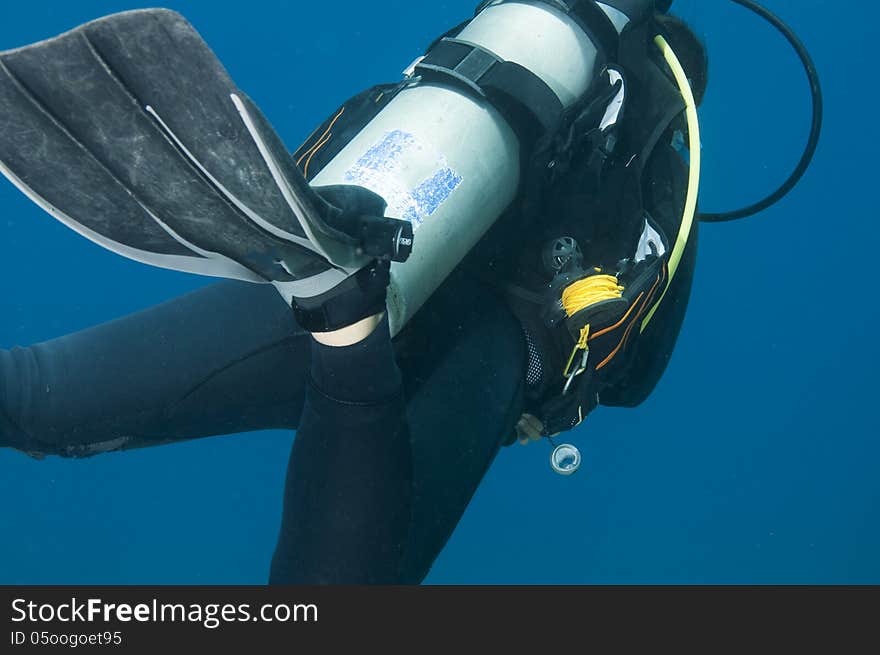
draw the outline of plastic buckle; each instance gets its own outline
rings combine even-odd
[[[414,60],[403,72],[403,76],[406,78],[412,78],[414,77],[417,66],[424,60],[426,55],[421,55]]]

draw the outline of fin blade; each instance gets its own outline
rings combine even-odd
[[[331,268],[304,237],[275,226],[298,225],[229,100],[229,90],[235,88],[206,44],[181,16],[164,10],[145,10],[106,17],[39,44],[0,53],[0,105],[5,106],[0,133],[0,162],[3,173],[54,217],[106,248],[151,264],[210,275],[286,282],[319,274]],[[171,103],[166,96],[189,85],[195,74],[227,110],[214,110],[210,97]],[[172,130],[179,115],[163,116],[165,129],[145,108],[163,105],[185,115],[182,124],[192,136],[185,144]],[[279,211],[261,224],[252,218],[273,210],[272,197]],[[160,52],[159,62],[137,57],[145,52]],[[267,204],[252,206],[250,198],[264,199]],[[139,93],[157,93],[145,103]],[[183,61],[192,64],[188,69],[174,68]],[[215,153],[203,163],[201,152]],[[195,49],[189,58],[186,47]]]
[[[185,18],[170,10],[154,9],[118,14],[86,26],[85,31],[94,48],[125,84],[142,107],[150,106],[185,149],[218,184],[254,214],[281,231],[305,239],[306,235],[300,229],[257,148],[249,136],[229,98],[231,93],[242,94],[215,54]]]

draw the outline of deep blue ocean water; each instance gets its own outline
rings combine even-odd
[[[566,479],[551,473],[546,444],[503,450],[426,582],[435,583],[880,583],[880,432],[875,424],[878,364],[875,221],[877,127],[869,45],[880,9],[867,1],[848,11],[821,0],[765,0],[804,38],[816,60],[826,90],[826,129],[816,161],[801,186],[784,202],[755,219],[729,225],[707,225],[700,234],[700,258],[691,307],[669,370],[651,399],[637,410],[599,410],[572,436],[586,458],[581,473]],[[263,583],[276,536],[291,433],[265,431],[76,461],[35,461],[11,451],[0,452],[0,583]],[[168,1],[192,21],[293,149],[346,97],[374,83],[392,80],[437,35],[469,14],[476,0],[309,3],[256,0],[247,3]],[[728,0],[677,0],[675,7],[707,41],[711,59],[710,91],[702,108],[705,168],[702,208],[729,210],[773,189],[797,159],[810,122],[807,87],[796,57],[773,29]],[[140,309],[208,283],[202,278],[149,268],[108,253],[53,221],[2,180],[0,198],[0,348],[38,342]],[[0,50],[40,40],[107,13],[150,5],[125,1],[43,1],[0,6]]]

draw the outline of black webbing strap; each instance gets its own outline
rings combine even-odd
[[[422,81],[450,83],[488,102],[501,112],[526,147],[530,147],[540,137],[555,130],[561,121],[564,108],[553,90],[539,76],[520,65],[500,58],[485,48],[451,37],[461,31],[461,25],[433,43],[424,58],[414,67],[413,74]],[[620,37],[612,21],[595,0],[534,0],[551,7],[571,18],[590,39],[597,49],[596,72],[602,70],[610,63],[617,61]],[[486,0],[477,9],[477,14],[490,7],[517,0]]]
[[[414,68],[414,75],[427,82],[437,81],[457,86],[492,104],[505,118],[524,143],[530,144],[542,135],[555,129],[562,115],[563,105],[553,90],[539,77],[519,64],[503,60],[480,46],[450,38],[442,38]]]

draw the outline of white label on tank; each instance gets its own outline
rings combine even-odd
[[[448,165],[446,158],[419,142],[414,135],[398,130],[388,133],[362,156],[344,173],[344,181],[362,186],[382,196],[388,204],[388,215],[412,222],[414,231],[444,203],[464,179]],[[411,170],[424,170],[426,160],[433,171],[412,187],[409,181]]]

